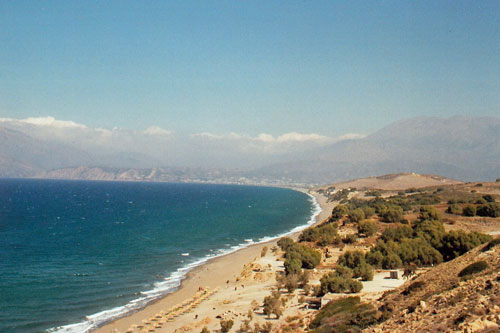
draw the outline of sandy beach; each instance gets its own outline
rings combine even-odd
[[[270,250],[261,258],[261,252],[264,247],[270,249],[276,245],[277,239],[264,243],[252,245],[227,255],[215,258],[189,272],[178,289],[141,310],[100,327],[96,332],[125,332],[136,325],[143,326],[132,331],[136,332],[150,327],[151,331],[160,332],[188,331],[199,332],[205,325],[211,330],[220,328],[218,316],[229,319],[234,319],[236,329],[246,317],[254,299],[261,306],[264,297],[270,295],[270,290],[275,282],[275,272],[283,268],[283,264]],[[197,302],[196,308],[192,308],[194,304],[185,306],[187,312],[174,317],[160,325],[157,323],[163,319],[154,317],[159,314],[166,313],[170,310],[200,294],[200,288],[204,288],[213,295],[207,294]],[[315,223],[319,223],[329,216],[334,204],[326,202],[326,198],[317,192],[308,192],[315,197],[321,209]],[[306,189],[294,189],[307,193]],[[290,236],[297,237],[298,232]]]

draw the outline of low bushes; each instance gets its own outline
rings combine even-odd
[[[289,274],[297,274],[301,272],[301,268],[305,268],[310,269],[314,268],[320,263],[321,259],[321,254],[317,251],[305,245],[293,242],[293,240],[287,237],[283,237],[278,241],[278,245],[281,249],[285,251],[285,260],[284,264],[286,273]]]
[[[468,205],[464,207],[462,211],[462,215],[467,217],[471,217],[476,215],[476,208],[474,206]]]
[[[341,240],[338,234],[336,224],[325,224],[320,226],[312,227],[308,228],[301,233],[299,237],[299,241],[314,242],[321,246],[340,244]]]
[[[496,203],[492,202],[482,205],[477,208],[476,213],[478,216],[487,217],[500,217],[500,205]]]
[[[475,232],[467,233],[461,230],[457,231],[451,231],[444,235],[442,241],[442,245],[439,249],[443,256],[445,261],[451,260],[488,241],[491,240],[491,236]]]
[[[358,332],[374,324],[378,321],[379,317],[378,311],[371,304],[365,303],[361,303],[359,297],[348,297],[339,300],[331,301],[318,312],[309,327],[312,331],[317,333],[330,332],[337,332],[341,333],[346,332]]]
[[[325,274],[320,280],[320,287],[318,297],[330,292],[333,293],[355,293],[359,292],[363,288],[362,283],[354,279],[353,278],[353,271],[348,267],[338,265],[335,271]]]
[[[353,277],[356,278],[360,277],[364,281],[369,281],[373,280],[373,270],[371,266],[366,262],[364,253],[360,251],[348,251],[339,257],[338,264],[349,268],[353,270]]]
[[[488,267],[488,264],[484,261],[479,261],[469,265],[459,272],[458,276],[460,277],[464,277],[478,273],[484,270]]]
[[[377,227],[376,222],[368,220],[363,220],[358,223],[358,233],[359,235],[363,235],[367,237],[374,235],[377,231]]]
[[[500,245],[500,238],[497,238],[493,239],[486,244],[486,246],[484,246],[482,250],[483,252],[491,250],[494,247],[498,245]]]

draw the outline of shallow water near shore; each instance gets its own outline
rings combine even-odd
[[[0,180],[0,296],[0,331],[40,332],[48,329],[81,332],[141,307],[176,288],[187,271],[216,256],[231,252],[250,244],[270,239],[313,222],[313,216],[319,212],[317,204],[306,194],[288,189],[248,186],[152,183],[27,180]]]

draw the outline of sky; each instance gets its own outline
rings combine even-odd
[[[230,135],[234,133],[256,137],[263,133],[277,138],[288,133],[301,133],[335,138],[350,133],[369,134],[396,120],[419,116],[500,116],[500,1],[175,1],[14,1],[2,0],[0,6],[0,118],[25,119],[32,117],[50,117],[95,128],[142,130],[153,128],[186,135]]]

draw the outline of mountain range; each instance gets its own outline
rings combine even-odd
[[[456,116],[449,118],[425,117],[413,118],[395,122],[365,137],[338,141],[331,143],[324,139],[321,144],[286,146],[287,150],[280,151],[283,146],[273,146],[273,150],[250,146],[221,146],[220,142],[192,142],[189,147],[181,140],[169,140],[169,149],[162,147],[162,141],[151,139],[150,133],[112,135],[104,136],[101,130],[90,131],[76,125],[62,128],[53,128],[17,122],[0,122],[0,177],[20,177],[125,180],[192,181],[280,184],[320,184],[391,173],[410,172],[426,174],[437,174],[450,178],[462,180],[493,180],[500,177],[500,117],[472,117]]]

